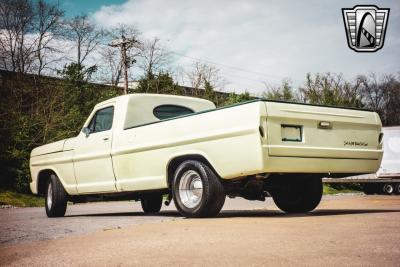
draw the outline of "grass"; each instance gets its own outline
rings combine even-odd
[[[345,188],[341,189],[337,189],[325,184],[323,186],[323,194],[326,195],[330,195],[342,193],[357,193],[361,192],[361,191],[354,189]]]
[[[19,193],[14,191],[2,189],[0,189],[0,205],[9,205],[17,207],[39,207],[44,206],[44,198],[32,195],[33,194],[29,194]]]

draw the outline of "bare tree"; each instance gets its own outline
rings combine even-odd
[[[75,62],[82,65],[89,55],[94,52],[97,47],[102,43],[105,32],[103,29],[98,29],[89,19],[87,15],[79,15],[66,22],[64,25],[64,34],[67,40],[74,42],[76,45],[77,52],[77,56]]]
[[[34,30],[38,36],[37,37],[36,48],[37,72],[40,76],[47,64],[56,59],[50,60],[46,58],[51,52],[58,51],[54,46],[50,46],[51,41],[57,36],[59,36],[60,21],[64,13],[57,5],[48,3],[43,0],[38,0],[35,4],[35,12],[36,14],[34,24]]]
[[[100,72],[102,72],[103,76],[102,80],[109,84],[116,86],[117,86],[120,80],[122,73],[122,68],[123,66],[121,60],[120,53],[121,52],[116,49],[112,47],[108,46],[103,46],[100,50],[101,59],[100,62]]]
[[[358,80],[360,84],[363,101],[367,107],[379,113],[382,121],[383,125],[387,126],[400,124],[400,84],[399,80],[392,75],[385,75],[378,77],[375,73],[371,73],[367,76],[363,75],[358,76]]]
[[[399,117],[400,111],[400,78],[398,75],[397,80],[394,76],[390,75],[386,75],[386,80],[388,84],[387,89],[387,94],[385,94],[386,102],[385,118],[384,125],[391,126],[400,125],[400,115]]]
[[[364,99],[368,107],[376,111],[380,111],[384,109],[385,103],[385,90],[387,90],[388,84],[383,81],[379,81],[375,73],[371,73],[367,76],[363,75],[358,76],[357,80],[362,84],[362,91]],[[383,78],[387,79],[388,77]]]
[[[141,59],[138,65],[143,70],[145,78],[149,79],[149,77],[157,72],[159,72],[165,68],[169,61],[169,52],[165,48],[161,46],[159,38],[153,38],[155,39],[145,41],[140,48],[141,52]]]
[[[2,55],[0,59],[4,69],[21,72],[27,72],[30,68],[33,58],[34,48],[34,44],[27,39],[27,34],[32,31],[32,23],[34,15],[31,2],[27,0],[4,0],[0,2],[0,29],[1,33],[0,38],[0,46]]]
[[[198,94],[198,89],[204,89],[208,85],[218,90],[222,90],[226,83],[226,82],[220,75],[220,70],[214,66],[196,62],[193,66],[191,71],[186,73],[187,80],[189,81],[191,87],[193,88],[196,95]]]
[[[50,52],[57,49],[50,44],[53,39],[58,28],[60,19],[63,15],[63,11],[59,9],[58,5],[47,3],[43,0],[18,0],[14,1],[10,0],[0,1],[0,46],[1,56],[0,61],[4,69],[21,72],[30,72],[37,68],[39,76],[47,63],[46,56],[49,56]]]

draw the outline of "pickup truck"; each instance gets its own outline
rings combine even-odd
[[[47,217],[65,216],[67,201],[82,202],[92,200],[140,200],[144,211],[148,213],[160,212],[164,195],[168,205],[173,198],[175,206],[182,215],[188,217],[209,217],[217,215],[223,206],[226,197],[243,197],[250,200],[263,200],[270,196],[280,209],[289,213],[309,212],[319,205],[322,194],[322,177],[344,177],[350,174],[372,173],[378,170],[383,155],[380,117],[373,111],[281,102],[259,99],[217,109],[211,101],[189,97],[149,94],[129,94],[107,100],[96,105],[83,126],[78,136],[37,147],[31,152],[30,165],[32,180],[30,186],[33,193],[45,196]]]

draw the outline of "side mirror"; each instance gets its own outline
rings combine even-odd
[[[82,130],[82,131],[85,135],[87,137],[90,135],[91,131],[88,127],[84,127]]]

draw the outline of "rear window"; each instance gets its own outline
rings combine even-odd
[[[185,115],[189,114],[194,113],[194,111],[186,107],[175,105],[161,105],[156,107],[155,107],[153,111],[154,116],[161,120]]]

